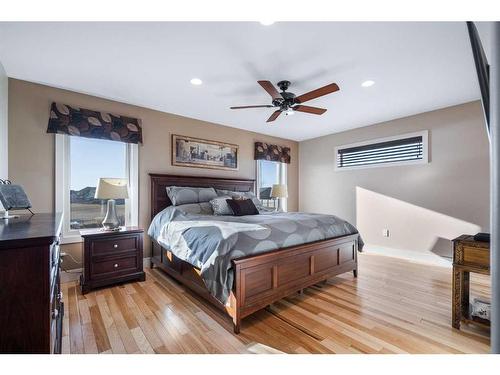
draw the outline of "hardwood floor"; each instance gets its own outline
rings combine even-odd
[[[147,270],[146,281],[116,286],[81,295],[76,283],[64,283],[65,311],[63,334],[63,353],[324,353],[489,353],[489,334],[482,328],[464,324],[461,332],[451,328],[451,269],[430,266],[378,255],[359,254],[359,277],[355,280],[350,272],[273,304],[268,310],[261,311],[243,320],[241,334],[233,334],[230,320],[158,270]],[[471,296],[489,297],[489,279],[471,275]]]

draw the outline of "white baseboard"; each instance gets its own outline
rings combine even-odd
[[[83,272],[83,268],[75,268],[77,269],[72,269],[67,271],[61,270],[61,283],[63,283],[75,281],[79,280],[80,276]],[[148,258],[143,258],[143,267],[145,268],[150,266],[150,257],[146,257]]]
[[[398,249],[368,244],[364,245],[363,252],[370,254],[374,254],[387,256],[397,258],[408,260],[414,262],[423,263],[438,266],[450,268],[452,265],[452,259],[443,257],[430,252],[419,252],[410,250]]]

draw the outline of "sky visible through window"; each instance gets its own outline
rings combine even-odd
[[[276,162],[267,161],[263,160],[261,163],[261,187],[272,187],[273,184],[277,184],[279,182],[278,171],[278,163]]]
[[[126,144],[121,142],[83,138],[84,137],[70,137],[71,163],[71,178],[70,189],[78,191],[88,186],[92,187],[96,187],[99,178],[103,177],[126,178]]]

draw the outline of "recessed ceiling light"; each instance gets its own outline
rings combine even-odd
[[[370,87],[374,85],[375,83],[375,81],[371,80],[367,80],[363,82],[362,82],[361,86],[367,88],[365,87]]]
[[[265,26],[268,26],[274,24],[274,21],[268,20],[264,20],[266,21],[260,21],[261,24]]]
[[[194,85],[201,85],[203,83],[201,79],[197,78],[194,78],[190,80],[190,83]]]

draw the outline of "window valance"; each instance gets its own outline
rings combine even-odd
[[[254,157],[255,160],[264,160],[280,162],[289,164],[291,160],[290,149],[289,147],[275,145],[262,142],[255,142],[255,146]]]
[[[142,135],[141,120],[124,116],[104,112],[100,112],[53,102],[51,106],[50,115],[48,124],[47,133],[52,133],[65,134],[90,138],[104,139],[129,143],[142,143]]]

